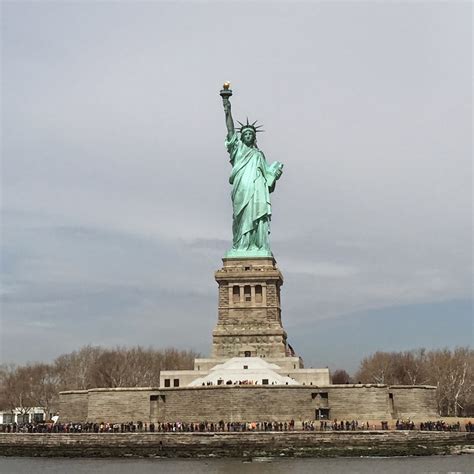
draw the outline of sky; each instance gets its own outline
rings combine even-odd
[[[282,161],[286,168],[272,196],[272,249],[283,276],[282,317],[289,341],[308,366],[356,370],[360,359],[378,350],[455,347],[472,343],[472,5],[468,2],[231,2],[83,1],[63,2],[4,1],[1,5],[1,148],[1,286],[0,353],[2,362],[48,361],[86,345],[176,347],[210,354],[211,332],[217,321],[217,287],[213,275],[231,242],[230,164],[224,144],[226,131],[220,91],[223,81],[231,81],[234,118],[262,122],[265,130],[257,139],[269,162]]]

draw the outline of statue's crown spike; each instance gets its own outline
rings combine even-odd
[[[238,121],[236,121],[240,124],[240,128],[238,128],[238,130],[241,134],[245,129],[249,129],[252,130],[255,134],[259,132],[263,132],[265,130],[260,130],[260,128],[264,125],[255,125],[257,124],[257,120],[255,121],[251,124],[248,119],[248,117],[246,118],[246,122],[245,126],[242,122]]]

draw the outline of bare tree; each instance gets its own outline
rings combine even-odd
[[[396,378],[395,357],[396,359],[395,353],[377,352],[376,353],[363,359],[357,372],[355,378],[363,383],[387,384],[391,384],[395,383]]]
[[[471,351],[467,348],[456,348],[453,354],[454,363],[451,371],[450,372],[450,381],[452,389],[451,402],[453,406],[453,413],[455,417],[459,416],[460,412],[463,412],[469,401],[472,396],[472,391],[474,379],[473,375],[474,351]]]
[[[409,385],[422,384],[433,385],[437,387],[436,395],[439,414],[445,416],[471,415],[474,405],[473,396],[474,374],[474,351],[466,347],[461,347],[453,350],[445,349],[428,351],[421,349],[396,353],[377,352],[369,357],[364,358],[356,375],[356,379],[368,383],[403,384]]]
[[[402,352],[397,354],[394,362],[395,368],[396,383],[406,385],[413,385],[426,383],[428,377],[426,367],[426,350],[423,348]]]
[[[54,363],[57,372],[58,380],[59,390],[89,389],[94,387],[92,370],[97,360],[104,352],[104,348],[87,345],[78,350],[71,353],[62,355],[57,358]]]
[[[31,395],[35,406],[43,408],[48,419],[51,413],[55,410],[58,404],[58,394],[59,378],[56,368],[52,365],[41,363],[31,365],[31,372],[32,376],[31,380],[32,386]]]
[[[12,412],[17,409],[20,415],[28,414],[35,405],[35,399],[33,394],[34,386],[34,371],[30,365],[20,367],[10,367],[2,378],[2,384],[0,388],[1,392],[1,398],[6,408]]]
[[[335,384],[348,384],[353,382],[352,379],[348,373],[343,369],[336,369],[332,375],[332,383]]]
[[[474,351],[466,347],[460,347],[452,351],[445,349],[433,351],[428,354],[427,361],[429,376],[429,383],[437,386],[437,400],[439,413],[444,415],[453,416],[457,416],[462,413],[468,415],[467,408],[473,404],[473,394],[472,389],[474,381]]]
[[[160,370],[187,369],[192,368],[194,359],[200,355],[192,351],[184,351],[171,348],[163,350],[157,350],[150,348],[135,347],[129,348],[117,346],[111,349],[89,346],[85,346],[77,351],[59,356],[52,364],[38,363],[22,366],[0,365],[0,408],[13,411],[17,409],[20,415],[28,414],[33,407],[42,407],[48,415],[53,412],[58,401],[60,391],[64,390],[87,389],[95,387],[118,387],[159,386]]]
[[[95,387],[124,387],[147,386],[159,386],[160,370],[179,369],[190,369],[197,354],[191,351],[181,351],[174,349],[167,349],[163,351],[154,350],[150,348],[146,349],[139,347],[126,348],[124,347],[115,347],[117,348],[104,350],[97,358],[91,367],[91,379]]]

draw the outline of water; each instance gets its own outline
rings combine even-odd
[[[43,474],[143,474],[180,474],[184,473],[195,474],[254,474],[293,474],[326,473],[337,474],[378,473],[394,474],[443,473],[474,473],[474,455],[464,455],[460,456],[440,456],[397,458],[357,458],[303,459],[259,458],[247,463],[239,459],[202,459],[198,460],[166,459],[107,459],[31,458],[0,458],[0,474]]]

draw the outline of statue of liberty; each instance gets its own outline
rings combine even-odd
[[[232,249],[226,253],[226,257],[265,257],[272,256],[269,243],[269,238],[271,214],[271,205],[270,194],[274,191],[276,183],[282,173],[283,164],[279,162],[268,164],[262,151],[257,147],[256,136],[261,126],[256,126],[256,122],[249,124],[248,118],[245,125],[239,122],[240,126],[236,131],[231,112],[231,104],[229,99],[232,94],[229,83],[225,83],[224,88],[220,94],[223,99],[227,130],[226,146],[229,153],[232,170],[229,181],[232,186],[233,224],[233,242]]]

